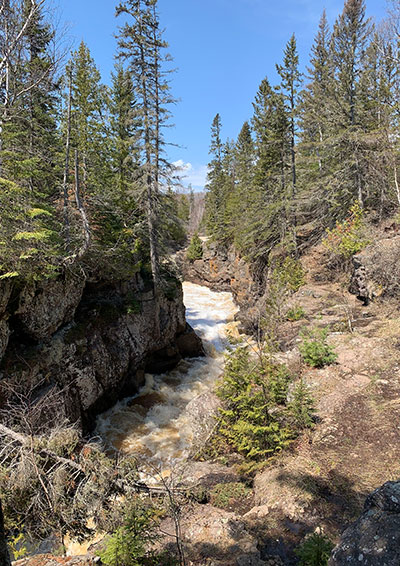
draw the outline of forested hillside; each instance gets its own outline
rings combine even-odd
[[[1,133],[0,160],[2,221],[0,228],[0,279],[22,278],[27,280],[52,277],[67,265],[69,269],[77,264],[88,273],[95,272],[114,277],[129,275],[141,269],[151,271],[156,285],[161,285],[160,265],[166,253],[166,245],[185,238],[182,223],[177,217],[176,196],[165,188],[173,182],[174,172],[165,157],[163,131],[169,119],[168,108],[173,101],[168,86],[168,57],[159,26],[155,2],[122,2],[117,7],[116,31],[118,38],[115,67],[109,87],[102,83],[99,70],[84,42],[67,58],[48,14],[48,7],[44,1],[28,0],[3,1],[0,15],[1,43]]]
[[[280,83],[274,86],[266,76],[262,81],[253,101],[253,115],[244,123],[236,141],[222,139],[222,117],[217,113],[212,124],[206,210],[207,233],[216,241],[226,246],[233,243],[243,256],[265,264],[272,249],[279,244],[290,254],[296,254],[348,217],[350,209],[355,204],[377,222],[398,208],[400,203],[399,174],[399,119],[400,115],[399,80],[399,2],[392,2],[387,21],[375,25],[366,15],[366,6],[364,0],[347,0],[341,13],[331,27],[323,11],[305,74],[301,73],[295,34],[288,41],[280,63],[276,65]]]

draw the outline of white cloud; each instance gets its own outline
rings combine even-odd
[[[189,162],[185,162],[181,159],[180,159],[172,164],[177,168],[177,174],[181,177],[183,185],[187,186],[191,184],[194,190],[203,190],[206,183],[207,178],[208,168],[206,165],[194,165]]]
[[[180,173],[192,170],[192,164],[188,162],[189,163],[185,163],[182,159],[178,159],[180,160],[173,162],[173,164],[177,169]]]

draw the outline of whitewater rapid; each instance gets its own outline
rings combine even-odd
[[[189,414],[184,410],[188,403],[197,397],[212,389],[223,368],[224,354],[228,346],[227,333],[237,310],[230,293],[217,293],[205,287],[185,282],[183,286],[187,320],[202,339],[207,353],[206,357],[182,361],[173,371],[160,375],[146,374],[146,384],[136,397],[122,401],[97,419],[97,433],[104,441],[108,448],[134,455],[160,469],[170,469],[187,458],[190,451],[193,434]]]

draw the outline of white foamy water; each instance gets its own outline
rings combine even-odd
[[[220,293],[214,292],[205,287],[189,283],[184,283],[184,298],[188,322],[202,338],[207,353],[206,357],[183,361],[173,370],[165,374],[156,376],[146,374],[146,384],[136,397],[121,402],[111,409],[98,417],[97,434],[103,438],[110,448],[138,456],[165,470],[170,468],[187,457],[191,447],[192,433],[190,418],[185,411],[187,404],[198,396],[210,390],[221,373],[223,365],[223,354],[227,347],[227,329],[237,310],[230,293]]]

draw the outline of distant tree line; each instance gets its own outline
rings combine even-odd
[[[253,104],[253,117],[244,124],[236,141],[222,141],[220,114],[216,115],[212,124],[205,222],[208,234],[223,245],[234,245],[244,255],[252,260],[265,261],[271,249],[279,244],[293,254],[306,242],[316,241],[326,229],[343,220],[356,200],[363,210],[371,212],[378,221],[400,206],[399,150],[400,86],[399,74],[400,2],[394,0],[387,21],[377,27],[367,18],[365,0],[346,0],[344,8],[331,29],[324,11],[312,48],[306,77],[301,74],[295,34],[288,41],[281,64],[276,65],[281,84],[272,87],[267,77],[261,82]]]

